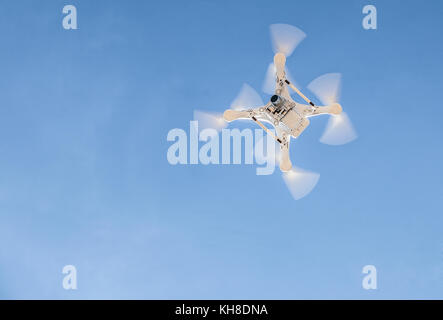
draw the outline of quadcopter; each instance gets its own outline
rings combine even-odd
[[[337,73],[331,73],[318,77],[307,86],[319,99],[323,105],[318,107],[298,89],[294,83],[286,68],[286,58],[290,56],[296,47],[306,36],[303,31],[293,26],[285,24],[272,24],[270,28],[275,55],[273,61],[269,66],[264,85],[262,90],[272,95],[267,103],[263,104],[258,94],[249,85],[244,85],[239,95],[230,108],[223,113],[223,119],[227,122],[242,119],[247,119],[255,122],[272,137],[280,145],[280,153],[279,166],[281,171],[290,175],[283,176],[294,197],[298,198],[305,195],[307,189],[312,189],[318,179],[318,175],[298,169],[294,169],[290,157],[289,150],[291,138],[298,138],[309,125],[311,117],[327,114],[331,116],[326,129],[320,141],[332,145],[339,145],[347,143],[355,139],[356,134],[349,119],[338,102],[338,98],[340,87],[341,75]],[[308,104],[302,104],[294,100],[289,93],[289,87]],[[294,184],[288,183],[288,177],[298,177],[298,188],[291,188]],[[263,124],[266,122],[275,128],[275,134]],[[201,113],[194,113],[196,117],[204,120]],[[300,184],[311,185],[307,188],[300,188]],[[208,117],[208,112],[204,116]]]
[[[275,93],[270,100],[265,106],[253,109],[245,110],[235,110],[229,109],[224,112],[223,117],[228,122],[239,119],[250,119],[254,121],[259,125],[279,143],[281,151],[280,166],[281,171],[288,172],[292,167],[292,163],[289,156],[289,147],[291,137],[296,138],[307,128],[310,122],[308,118],[314,116],[322,114],[332,114],[337,115],[342,112],[342,108],[340,104],[334,103],[328,106],[317,106],[299,91],[286,77],[285,68],[286,57],[283,53],[279,52],[274,55],[274,63],[276,71],[276,84]],[[291,97],[288,91],[288,85],[310,104],[308,105],[300,104],[295,102]],[[274,127],[276,132],[275,136],[261,121],[271,123]]]

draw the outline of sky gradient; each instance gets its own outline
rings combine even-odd
[[[378,299],[443,298],[443,188],[442,107],[439,95],[443,90],[443,40],[443,3],[438,1],[176,1],[17,1],[3,1],[0,7],[0,187],[0,299],[64,299],[141,298],[154,299]],[[326,72],[342,72],[343,84],[340,102],[352,121],[360,138],[349,144],[335,147],[318,143],[328,116],[313,118],[307,130],[290,145],[293,164],[322,174],[315,190],[297,202],[290,195],[278,170],[271,176],[256,176],[254,165],[170,165],[165,157],[170,144],[165,137],[173,127],[188,130],[194,109],[218,112],[227,109],[244,82],[258,90],[265,101],[270,97],[260,91],[268,64],[273,56],[268,25],[275,23],[293,24],[308,34],[286,63],[292,75],[308,96],[307,83]],[[362,29],[362,7],[368,3],[377,6],[378,30]],[[62,289],[62,267],[71,264],[77,267],[78,291]],[[378,290],[362,289],[362,267],[371,264],[377,267]],[[78,30],[64,30],[62,7],[68,3],[77,6]],[[257,128],[253,123],[231,123],[229,128]]]

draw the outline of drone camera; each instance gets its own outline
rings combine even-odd
[[[283,100],[280,96],[276,95],[273,95],[270,100],[273,105],[277,107],[281,106],[283,102]]]

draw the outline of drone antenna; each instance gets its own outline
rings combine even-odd
[[[315,106],[313,102],[306,97],[303,93],[290,82],[286,79],[285,82],[300,96],[307,102],[312,106]]]

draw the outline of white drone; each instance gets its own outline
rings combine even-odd
[[[308,118],[322,114],[332,115],[325,131],[320,141],[327,144],[338,145],[348,143],[356,138],[356,134],[348,117],[342,110],[341,106],[337,101],[339,96],[341,75],[337,73],[328,74],[318,77],[307,86],[325,106],[317,106],[296,87],[285,69],[286,57],[290,56],[296,47],[306,36],[304,32],[293,26],[285,24],[272,24],[270,28],[275,55],[274,62],[270,64],[262,91],[272,95],[268,103],[264,105],[259,96],[250,86],[244,85],[239,95],[229,109],[224,112],[223,119],[228,122],[240,119],[249,119],[254,121],[276,140],[280,146],[280,168],[284,175],[285,181],[294,197],[298,199],[310,192],[317,182],[319,175],[314,173],[298,169],[293,169],[289,154],[290,137],[297,138],[306,129],[310,122]],[[212,114],[196,111],[195,119],[208,122],[208,117],[217,117]],[[288,91],[288,87],[294,90],[307,104],[301,104],[293,100]],[[275,129],[275,136],[262,122],[270,123]],[[218,121],[212,121],[213,125]]]

